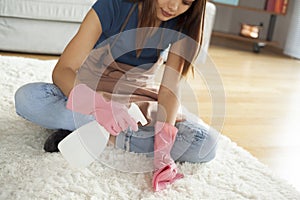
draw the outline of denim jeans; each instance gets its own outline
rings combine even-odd
[[[95,119],[93,116],[76,113],[66,109],[66,104],[67,98],[55,84],[38,82],[27,84],[18,89],[15,95],[15,105],[17,114],[26,119],[36,124],[48,129],[63,129],[72,131],[89,122]],[[215,157],[219,133],[215,130],[202,122],[197,123],[187,120],[175,124],[178,130],[175,142],[171,151],[172,158],[176,161],[185,162],[185,161],[197,163],[202,162],[207,162],[211,160]],[[136,132],[128,130],[119,134],[116,139],[116,147],[138,153],[148,153],[153,152],[154,146],[154,126],[147,126],[145,127],[140,127],[138,131]]]

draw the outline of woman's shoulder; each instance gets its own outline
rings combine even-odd
[[[113,29],[118,29],[128,14],[134,3],[128,0],[97,0],[93,6],[91,7],[94,9],[98,16],[102,25],[102,31],[105,32],[112,32],[116,31]]]
[[[119,13],[123,11],[131,8],[134,3],[128,0],[98,0],[94,3],[93,7],[95,10],[104,9],[114,11],[114,13]]]

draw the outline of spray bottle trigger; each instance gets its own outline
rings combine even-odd
[[[136,122],[140,122],[143,126],[147,124],[148,123],[146,119],[141,111],[137,105],[138,104],[132,103],[131,104],[131,105],[129,109],[128,108],[128,112],[133,119],[135,119]]]

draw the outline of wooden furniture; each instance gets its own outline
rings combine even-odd
[[[244,37],[239,35],[230,33],[215,31],[213,31],[212,35],[217,37],[221,37],[231,39],[248,42],[253,43],[253,52],[258,53],[260,52],[260,49],[266,45],[277,46],[279,42],[273,41],[273,33],[275,28],[276,20],[277,16],[280,15],[285,15],[285,14],[274,12],[269,11],[262,9],[254,8],[246,6],[238,5],[237,6],[233,5],[226,4],[214,2],[211,0],[211,2],[218,6],[226,7],[230,7],[234,9],[240,9],[261,13],[266,13],[270,14],[269,25],[268,27],[266,39],[256,39]]]

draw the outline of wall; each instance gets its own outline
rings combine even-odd
[[[291,19],[286,42],[284,49],[284,54],[288,55],[295,58],[300,59],[300,16],[300,11],[299,13],[300,7],[300,1],[298,0],[294,2],[293,8],[291,11],[292,16]]]
[[[229,7],[221,6],[217,6],[217,12],[215,20],[214,30],[218,31],[234,33],[235,34],[239,34],[240,26],[241,23],[256,24],[258,25],[262,22],[264,25],[263,29],[262,29],[260,38],[265,39],[267,34],[268,25],[269,25],[270,14],[240,9],[234,9]],[[285,44],[288,28],[290,23],[291,13],[293,6],[295,0],[289,0],[289,6],[288,4],[287,14],[284,16],[278,15],[277,18],[274,32],[273,36],[273,40],[279,42],[279,48],[283,49]],[[258,8],[264,8],[265,0],[240,0],[240,5]]]

